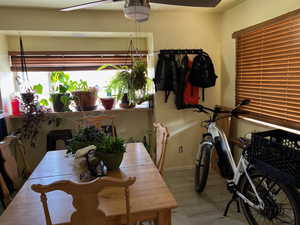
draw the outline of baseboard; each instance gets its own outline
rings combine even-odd
[[[175,167],[171,167],[163,169],[166,171],[179,171],[183,170],[192,169],[194,168],[194,165],[187,165],[189,166]]]

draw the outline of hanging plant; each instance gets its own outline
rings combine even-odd
[[[141,102],[141,99],[146,99],[148,95],[149,91],[152,87],[152,80],[148,76],[147,69],[147,65],[144,61],[140,60],[135,60],[131,69],[127,66],[117,66],[109,64],[100,67],[98,70],[99,71],[109,68],[117,69],[117,72],[113,78],[109,83],[106,89],[106,92],[111,93],[116,93],[117,100],[122,100],[123,97],[127,95],[128,101],[130,105],[134,105]]]
[[[39,132],[42,121],[46,120],[44,110],[39,104],[36,96],[32,88],[29,83],[26,63],[26,59],[24,51],[22,37],[20,37],[20,53],[22,73],[22,86],[23,90],[21,94],[22,104],[24,115],[22,127],[18,129],[18,133],[20,133],[20,139],[25,143],[29,143],[32,147],[36,147],[35,146],[36,139]],[[20,82],[20,77],[17,77],[17,81]],[[37,89],[39,88],[41,87],[37,87]]]

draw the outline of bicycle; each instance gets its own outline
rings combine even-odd
[[[245,217],[250,225],[283,224],[300,225],[300,213],[299,206],[297,202],[299,198],[296,188],[287,185],[281,182],[277,179],[263,174],[247,161],[247,148],[245,147],[237,165],[234,160],[231,151],[227,138],[224,132],[216,126],[216,121],[227,117],[236,116],[241,112],[239,110],[241,106],[249,104],[251,100],[244,100],[231,111],[223,111],[217,107],[213,109],[200,105],[187,105],[186,108],[196,108],[198,112],[203,112],[209,115],[209,119],[201,123],[207,129],[207,133],[203,134],[203,139],[200,143],[196,158],[195,173],[195,190],[200,193],[203,192],[207,182],[212,151],[216,150],[218,158],[218,165],[220,170],[221,176],[227,180],[227,188],[229,192],[233,194],[232,199],[227,203],[223,216],[227,215],[230,205],[235,201],[237,205],[237,211],[240,212],[240,204]],[[219,114],[225,114],[227,115],[219,118]]]

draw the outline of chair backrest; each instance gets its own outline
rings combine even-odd
[[[5,207],[10,203],[11,199],[9,190],[3,177],[1,173],[0,174],[0,190],[2,197],[1,202],[4,207]]]
[[[117,136],[116,132],[116,128],[114,122],[115,117],[114,116],[102,115],[101,116],[85,117],[81,118],[79,121],[80,127],[85,126],[94,126],[99,129],[103,129],[103,126],[110,126],[111,128],[111,132],[112,136]]]
[[[16,162],[17,162],[19,175],[22,176],[23,179],[27,179],[30,175],[31,172],[30,167],[27,161],[26,156],[26,147],[22,140],[21,140],[19,136],[11,135],[10,135],[5,138],[6,139],[4,140],[10,144],[11,151],[13,149]]]
[[[0,153],[2,157],[4,160],[4,170],[5,172],[9,178],[13,183],[14,189],[18,190],[20,187],[22,182],[22,178],[19,175],[17,163],[15,158],[12,153],[11,143],[13,139],[6,139],[2,142],[0,142]]]
[[[166,151],[167,141],[169,136],[168,129],[161,123],[155,123],[153,124],[156,131],[156,165],[158,169],[161,174],[163,173],[163,169],[164,165]]]
[[[72,215],[70,224],[75,225],[102,225],[106,224],[105,219],[105,214],[98,209],[99,204],[98,199],[98,194],[103,188],[108,187],[123,187],[125,191],[126,207],[127,221],[127,225],[131,225],[129,186],[135,182],[136,178],[134,177],[130,177],[125,180],[118,179],[110,177],[102,177],[87,183],[76,183],[71,181],[65,180],[55,182],[51,184],[47,185],[36,184],[32,185],[32,190],[41,194],[41,200],[44,210],[47,225],[52,225],[50,214],[48,208],[46,193],[53,191],[59,190],[67,193],[71,195],[73,199],[73,204],[75,211]]]

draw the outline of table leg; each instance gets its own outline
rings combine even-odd
[[[159,212],[158,214],[157,225],[171,225],[171,209],[165,209],[160,211]]]

